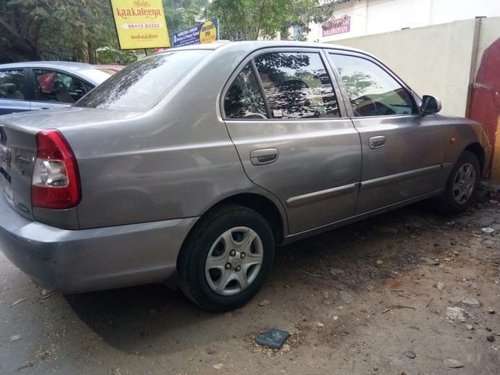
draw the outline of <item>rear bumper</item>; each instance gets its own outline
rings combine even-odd
[[[46,288],[66,293],[73,293],[115,288],[163,281],[167,279],[175,272],[177,256],[184,240],[197,218],[190,218],[121,226],[81,230],[66,230],[27,220],[14,212],[4,198],[0,195],[0,248],[10,261],[27,274],[38,284]]]

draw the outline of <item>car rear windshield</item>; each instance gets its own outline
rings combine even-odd
[[[143,112],[153,107],[197,64],[212,51],[206,50],[191,50],[189,51],[182,51],[168,52],[151,56],[132,64],[111,77],[93,90],[75,104],[78,107],[100,108]]]

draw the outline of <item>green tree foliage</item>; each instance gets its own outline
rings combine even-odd
[[[279,33],[282,39],[288,39],[290,27],[297,27],[301,32],[302,36],[309,31],[308,24],[313,23],[321,23],[333,17],[334,1],[304,0],[214,0],[209,7],[208,13],[213,16],[219,16],[221,23],[221,30],[222,38],[233,40],[252,40],[260,37],[267,38],[275,38]]]
[[[134,50],[121,50],[108,46],[96,48],[96,58],[98,63],[103,64],[114,64],[127,65],[130,63],[137,61],[138,57]]]
[[[101,43],[116,43],[116,39],[110,5],[108,1],[94,0],[6,0],[5,12],[0,14],[0,49],[5,52],[0,57],[0,62],[25,60],[48,59],[74,60],[95,62],[95,48]]]
[[[19,56],[28,59],[35,59],[39,57],[37,42],[43,21],[48,15],[46,8],[41,1],[31,0],[24,1],[22,0],[7,0],[5,6],[5,12],[0,13],[0,48],[2,51],[0,58],[1,62],[5,62],[14,60]]]
[[[13,61],[45,59],[50,60],[70,60],[96,62],[96,50],[106,51],[107,60],[111,59],[109,51],[118,49],[117,38],[109,0],[5,0],[5,11],[0,13],[0,63]],[[194,25],[199,18],[220,17],[222,38],[233,40],[250,40],[260,38],[273,38],[280,34],[282,39],[287,39],[290,27],[295,26],[304,33],[308,31],[308,26],[311,22],[320,23],[332,17],[334,1],[303,0],[163,0],[164,7],[170,34]]]
[[[350,98],[357,98],[365,94],[366,89],[377,87],[377,83],[371,79],[370,75],[365,74],[361,72],[353,72],[351,75],[343,74],[342,69],[339,69],[340,74],[349,94]]]
[[[54,5],[51,9],[50,19],[43,24],[38,42],[41,58],[47,59],[87,61],[92,63],[96,62],[95,48],[105,45],[117,45],[116,36],[111,8],[109,1],[95,0],[52,0]]]
[[[207,8],[210,3],[206,0],[163,0],[164,8],[171,41],[173,33],[187,28],[194,25],[197,19],[205,17],[207,14]]]

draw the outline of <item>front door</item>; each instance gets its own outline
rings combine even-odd
[[[421,116],[414,98],[401,81],[387,70],[378,62],[365,55],[350,53],[336,52],[329,54],[343,82],[350,100],[354,125],[360,134],[363,157],[362,178],[357,213],[360,214],[430,194],[442,188],[443,184],[443,176],[442,167],[444,155],[447,128],[436,121],[435,116]]]
[[[261,51],[247,59],[224,92],[224,117],[230,136],[236,147],[246,173],[253,182],[275,195],[286,209],[290,233],[300,233],[354,215],[361,170],[361,150],[359,136],[350,119],[346,117],[342,101],[336,94],[336,85],[331,80],[323,52],[315,49],[277,50]]]

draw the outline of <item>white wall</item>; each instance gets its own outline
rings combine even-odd
[[[477,16],[496,17],[500,16],[500,0],[352,0],[349,2],[336,5],[335,17],[339,18],[349,14],[351,18],[351,32],[326,37],[322,37],[321,25],[310,24],[311,31],[308,35],[307,40],[325,42],[398,30],[405,28],[414,28],[452,22],[458,20],[472,19]]]
[[[432,6],[430,14],[430,20],[431,24],[447,23],[456,20],[461,20],[473,18],[478,16],[491,17],[500,17],[500,0],[434,0],[430,2]]]

